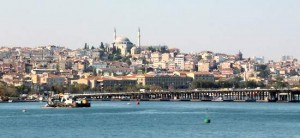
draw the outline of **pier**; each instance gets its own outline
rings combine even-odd
[[[208,90],[192,90],[170,91],[156,91],[134,92],[123,92],[105,93],[93,92],[82,94],[72,94],[72,96],[79,97],[84,97],[89,98],[93,100],[101,100],[105,101],[118,100],[123,101],[139,99],[142,101],[225,101],[230,102],[228,101],[241,102],[300,102],[300,89],[228,89]]]

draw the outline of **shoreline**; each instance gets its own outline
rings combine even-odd
[[[269,100],[271,101],[265,100],[209,100],[191,99],[139,99],[142,103],[143,101],[156,102],[238,102],[246,102],[269,103],[300,103],[300,101],[279,101]],[[126,102],[126,101],[130,102],[134,102],[137,100],[135,99],[88,99],[91,101],[103,101],[120,102]],[[47,101],[29,100],[14,100],[12,101],[0,101],[0,103],[18,103],[35,102],[39,102],[43,103]]]
[[[0,101],[0,103],[20,103],[23,102],[21,103],[26,102],[46,102],[44,101],[30,100],[14,100],[10,101]]]

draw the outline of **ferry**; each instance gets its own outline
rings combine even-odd
[[[59,108],[66,107],[70,108],[85,107],[91,107],[91,105],[87,98],[80,98],[72,97],[68,94],[58,94],[60,95],[49,96],[47,103],[43,108]]]

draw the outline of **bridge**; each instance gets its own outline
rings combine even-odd
[[[256,102],[254,101],[263,102],[300,102],[300,89],[222,89],[212,90],[205,89],[201,90],[192,90],[170,91],[156,91],[134,92],[92,92],[81,94],[71,94],[72,96],[77,97],[84,97],[89,98],[93,100],[115,100],[126,101],[133,100],[138,98],[142,101],[235,101]]]

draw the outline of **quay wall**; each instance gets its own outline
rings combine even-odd
[[[79,97],[84,97],[88,98],[92,100],[109,101],[133,101],[137,99],[148,101],[208,101],[221,102],[219,101],[228,102],[300,102],[300,89],[295,90],[287,89],[235,89],[233,90],[200,90],[194,91],[190,90],[180,91],[157,91],[153,92],[149,91],[141,92],[124,92],[104,93],[96,92],[92,93],[78,94],[72,94],[72,96]]]

